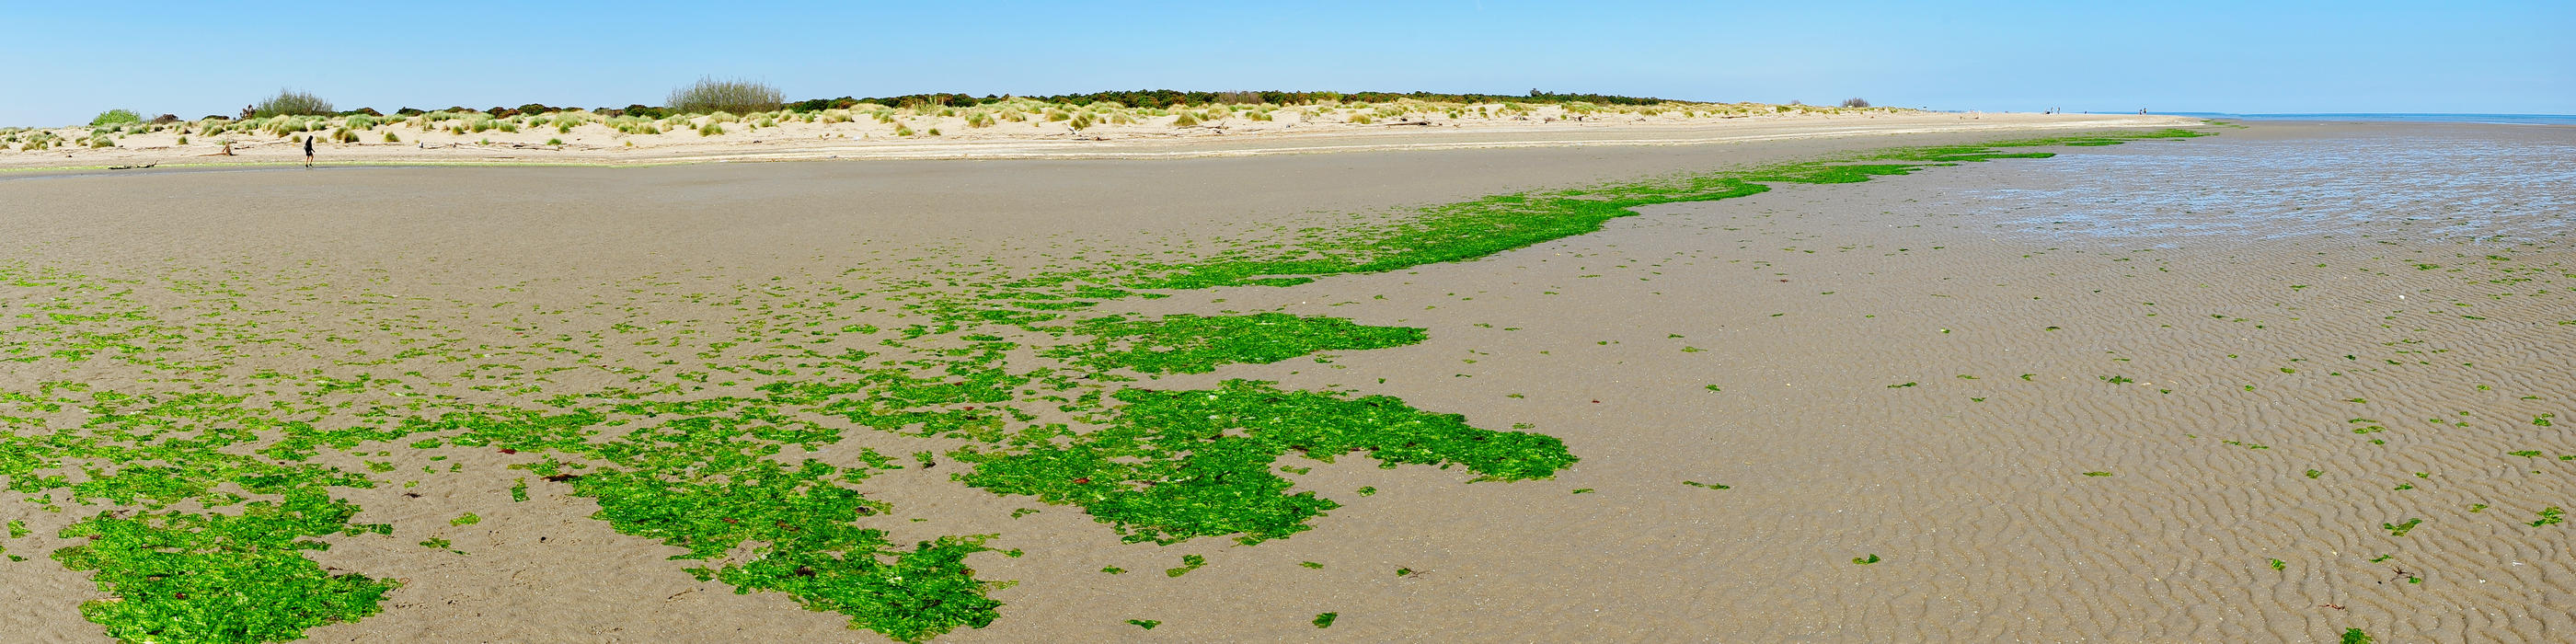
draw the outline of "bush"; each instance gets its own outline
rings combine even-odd
[[[394,131],[388,131],[383,134],[383,142],[388,143],[399,143],[401,140]]]
[[[264,100],[250,108],[250,117],[269,117],[283,115],[328,115],[333,113],[332,103],[312,94],[290,90],[281,90],[278,95]]]
[[[783,93],[768,85],[750,81],[727,79],[721,80],[710,76],[702,78],[694,84],[672,91],[667,102],[670,110],[681,113],[701,113],[721,111],[739,113],[765,112],[778,109],[783,101]]]
[[[138,123],[143,120],[135,111],[122,109],[112,109],[100,113],[88,124],[93,128],[108,125],[128,123]]]
[[[1844,100],[1841,104],[1842,107],[1849,108],[1866,108],[1871,106],[1870,102],[1863,98],[1859,98],[1855,97]]]

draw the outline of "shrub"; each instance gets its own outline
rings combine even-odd
[[[1870,102],[1863,98],[1854,97],[1844,100],[1841,104],[1842,107],[1849,108],[1866,108],[1871,106]]]
[[[530,103],[521,106],[517,108],[518,112],[526,114],[540,114],[557,111],[562,111],[557,108],[548,107],[542,104]]]
[[[397,135],[397,134],[391,131],[388,131],[383,134],[383,142],[390,143],[398,143],[401,141]]]
[[[941,136],[941,131],[937,128],[932,128],[927,130],[927,134],[931,136]]]
[[[259,102],[250,109],[249,117],[269,117],[283,115],[327,115],[333,113],[332,104],[313,94],[289,90],[281,90],[279,94]]]
[[[188,137],[184,135],[177,136],[176,145],[187,145],[189,141]]]
[[[724,134],[725,131],[720,123],[711,121],[697,129],[698,133],[703,137]]]
[[[564,141],[559,138],[551,138],[545,143],[548,145],[555,145],[557,146],[564,145]]]
[[[122,109],[112,109],[99,113],[90,123],[90,127],[99,127],[107,125],[130,123],[138,123],[143,120],[135,111]]]
[[[775,88],[762,83],[735,79],[718,79],[711,76],[702,78],[694,84],[674,90],[669,97],[667,102],[671,110],[683,113],[699,113],[721,111],[738,113],[765,112],[778,109],[783,100],[783,94]]]
[[[174,114],[165,113],[155,118],[151,122],[154,124],[161,125],[174,124],[183,121]]]

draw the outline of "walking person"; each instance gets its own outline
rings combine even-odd
[[[305,168],[310,169],[314,162],[314,158],[315,154],[313,136],[307,135],[304,139]]]

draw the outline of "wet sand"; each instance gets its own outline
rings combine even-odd
[[[1584,459],[1552,480],[1468,484],[1459,472],[1346,458],[1290,478],[1346,504],[1293,537],[1246,547],[1209,537],[1170,546],[1125,543],[1076,509],[959,486],[940,468],[879,474],[862,488],[921,521],[884,526],[900,539],[987,532],[1028,556],[975,555],[983,577],[1018,580],[991,627],[952,632],[952,641],[1348,639],[2329,641],[2355,627],[2388,641],[2551,641],[2576,630],[2568,525],[2527,526],[2543,507],[2576,505],[2574,421],[2576,253],[2546,219],[2566,211],[2549,173],[2576,148],[2568,127],[2260,124],[2208,138],[2062,150],[2060,159],[1995,161],[1846,185],[1787,185],[1754,197],[1653,207],[1588,234],[1469,261],[1279,287],[1221,288],[1111,306],[1149,314],[1277,311],[1428,328],[1428,342],[1145,381],[1177,390],[1239,377],[1387,395],[1491,429],[1529,425]],[[365,349],[403,346],[383,325],[424,321],[436,338],[500,345],[523,333],[597,335],[619,321],[715,330],[744,313],[678,296],[1018,273],[1115,257],[1196,252],[1488,194],[1805,158],[1841,150],[1986,139],[1972,134],[1623,148],[1490,149],[1151,161],[870,162],[657,168],[240,170],[0,178],[18,262],[154,283],[197,278],[232,285],[303,339],[350,335]],[[440,464],[419,486],[347,491],[391,536],[332,536],[322,564],[405,581],[377,616],[309,631],[315,641],[874,641],[840,616],[690,578],[671,547],[609,530],[592,501],[540,483],[521,504],[505,495],[526,459],[479,449],[385,447],[397,473]],[[2287,189],[2283,177],[2353,175],[2334,166],[2215,172],[2209,162],[2359,141],[2412,147],[2528,145],[2530,188],[2475,192],[2464,183],[2360,183],[2346,204]],[[85,578],[41,557],[56,529],[94,508],[43,514],[20,502],[0,507],[36,534],[11,541],[0,628],[54,642],[99,638],[74,605],[99,596]],[[2123,211],[2197,223],[2216,213],[2331,207],[2330,218],[2237,220],[2233,229],[2123,228]],[[953,442],[855,431],[840,444],[900,455]],[[68,372],[0,371],[8,391],[48,379],[131,377],[93,365]],[[619,376],[577,369],[552,375],[555,390],[615,387]],[[618,365],[650,365],[652,348],[600,347]],[[2454,158],[2432,157],[2388,174],[2435,177]],[[431,533],[453,539],[462,556],[411,545]],[[1205,569],[1165,577],[1184,553],[1206,556]],[[317,461],[360,470],[362,458],[325,449]],[[2423,518],[2402,537],[2381,526]],[[42,298],[21,290],[10,313]]]

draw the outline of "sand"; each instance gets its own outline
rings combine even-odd
[[[2572,274],[2560,173],[2576,138],[2567,127],[2263,124],[2209,138],[2066,150],[2058,159],[1997,161],[1845,185],[1796,185],[1728,201],[1657,206],[1588,234],[1467,261],[1283,287],[1231,287],[1110,306],[1156,314],[1277,311],[1428,328],[1428,341],[1139,382],[1179,390],[1241,377],[1396,396],[1412,406],[1559,437],[1582,461],[1550,480],[1473,483],[1458,471],[1345,458],[1290,479],[1345,504],[1292,537],[1246,547],[1207,537],[1169,546],[1125,543],[1076,509],[991,494],[946,480],[959,465],[881,473],[860,488],[918,522],[873,523],[909,540],[984,532],[1027,556],[974,555],[980,577],[1015,580],[996,623],[949,634],[951,641],[1176,640],[2331,640],[2356,627],[2387,641],[2551,641],[2576,630],[2568,525],[2529,526],[2543,507],[2576,505],[2570,467]],[[631,168],[236,169],[0,177],[15,261],[124,279],[163,311],[215,296],[168,291],[186,279],[228,285],[249,314],[302,343],[252,360],[297,365],[360,348],[382,355],[424,335],[456,343],[526,346],[521,334],[617,338],[619,322],[720,332],[751,310],[684,298],[692,292],[812,301],[833,284],[864,292],[905,278],[1017,274],[1126,256],[1188,254],[1480,195],[1803,158],[1844,150],[1986,138],[1957,133],[1658,146],[1432,150],[1145,161],[856,162]],[[528,455],[368,442],[384,459],[324,449],[316,461],[353,470],[380,459],[420,486],[341,491],[393,535],[330,536],[321,564],[405,582],[372,618],[311,629],[314,641],[873,641],[839,615],[689,577],[670,546],[612,531],[591,500],[539,481],[522,504],[506,496]],[[69,544],[52,533],[95,507],[48,514],[13,501],[0,517],[28,521],[35,535],[10,541],[0,628],[44,642],[100,639],[75,605],[102,594],[40,553]],[[41,379],[132,380],[118,366],[8,363],[0,389],[25,392]],[[811,458],[852,466],[862,444],[896,456],[955,443],[859,430]],[[2381,176],[2326,160],[2359,144],[2450,153],[2396,158]],[[584,367],[551,374],[550,391],[614,387],[625,375]],[[617,342],[593,350],[609,364],[650,370],[656,348]],[[6,300],[12,317],[57,294],[22,284]],[[2526,188],[2467,193],[2481,176],[2529,178]],[[2496,145],[2522,150],[2514,163],[2462,165]],[[1207,557],[1204,569],[1166,577],[1185,553]],[[536,368],[572,360],[535,353],[510,360]],[[413,545],[429,534],[466,555]],[[2125,225],[2215,221],[2227,228]],[[2381,526],[2424,519],[2403,537]]]
[[[1930,133],[2189,126],[2200,120],[2172,116],[1888,111],[1693,118],[1638,115],[1567,115],[1558,107],[1541,107],[1528,116],[1454,119],[1435,113],[1407,115],[1408,121],[1367,123],[1282,116],[1269,122],[1229,119],[1189,128],[1152,124],[1106,125],[1079,131],[1051,122],[1004,123],[984,130],[948,122],[941,136],[895,136],[891,125],[871,121],[788,124],[705,137],[690,131],[628,135],[594,122],[561,134],[549,126],[459,134],[388,124],[358,132],[359,143],[317,143],[317,159],[324,164],[613,165],[835,159],[1153,159],[1374,151],[1587,146],[1667,146],[1797,138]],[[86,168],[116,166],[272,165],[303,162],[301,138],[254,133],[196,137],[183,146],[175,130],[129,135],[107,149],[70,145],[38,150],[0,149],[0,169]],[[87,140],[87,128],[60,128],[57,135],[75,143]],[[954,116],[908,126],[926,132]],[[235,139],[232,156],[222,156],[221,139]],[[387,132],[402,140],[384,143]]]

